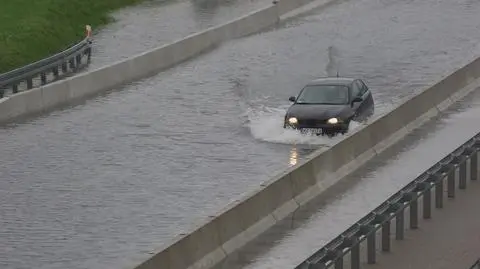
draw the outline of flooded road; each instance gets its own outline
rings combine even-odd
[[[289,21],[270,31],[230,42],[211,52],[150,78],[133,83],[123,88],[74,107],[0,129],[0,243],[0,268],[13,269],[33,268],[56,269],[118,268],[136,258],[145,256],[195,221],[215,212],[227,203],[256,188],[264,181],[320,146],[327,146],[332,142],[324,138],[302,136],[282,129],[282,120],[290,95],[294,95],[310,79],[339,70],[341,75],[364,78],[374,94],[377,114],[388,111],[392,103],[437,80],[480,54],[477,45],[480,38],[480,3],[469,0],[434,0],[412,1],[360,0],[339,2],[326,8]]]
[[[182,38],[205,29],[222,24],[271,4],[271,0],[150,0],[136,6],[126,8],[112,14],[115,21],[99,31],[94,36],[94,50],[89,70],[118,61],[160,46],[171,43]]]

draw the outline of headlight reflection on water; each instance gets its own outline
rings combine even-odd
[[[290,166],[293,166],[297,164],[298,157],[298,153],[296,147],[292,147],[292,149],[290,151],[289,162]]]

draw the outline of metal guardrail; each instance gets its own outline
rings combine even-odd
[[[479,166],[480,140],[480,132],[465,143],[389,198],[379,206],[296,267],[294,269],[324,269],[328,268],[343,269],[345,255],[350,254],[350,265],[352,269],[359,269],[361,261],[360,252],[360,246],[362,242],[367,241],[367,264],[376,264],[376,232],[381,229],[381,249],[385,252],[390,251],[391,240],[390,233],[391,220],[395,219],[395,240],[404,240],[405,210],[409,207],[409,221],[410,229],[418,229],[419,207],[418,198],[423,197],[423,219],[430,219],[432,208],[432,190],[434,190],[435,202],[435,208],[443,208],[444,189],[445,179],[447,187],[447,197],[451,198],[455,197],[456,182],[458,181],[459,189],[466,189],[468,179],[477,180]],[[480,260],[471,269],[480,268]]]
[[[480,269],[480,258],[469,268],[470,269]]]
[[[4,97],[10,89],[12,94],[15,94],[19,92],[19,85],[26,82],[26,90],[32,89],[34,86],[34,80],[40,77],[40,85],[44,85],[48,83],[59,79],[77,71],[90,62],[91,56],[91,28],[88,24],[86,27],[86,38],[78,43],[61,52],[49,57],[27,65],[2,74],[0,74],[0,99]]]

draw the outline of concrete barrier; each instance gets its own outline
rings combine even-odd
[[[328,149],[321,149],[313,153],[308,159],[289,169],[280,175],[262,184],[259,190],[228,206],[214,217],[210,217],[207,222],[192,229],[190,233],[178,236],[155,255],[134,268],[139,269],[197,269],[210,268],[286,217],[298,208],[326,190],[342,178],[402,138],[411,131],[442,111],[459,99],[480,86],[480,57],[469,64],[453,73],[431,87],[427,88],[414,97],[403,102],[390,112],[371,120],[369,125],[354,131],[345,138]]]
[[[306,4],[314,3],[319,0],[280,0],[276,5],[272,4],[264,8],[223,24],[186,37],[172,43],[140,54],[128,59],[120,61],[98,69],[27,91],[22,94],[3,99],[0,103],[0,123],[13,120],[18,117],[28,115],[37,114],[79,99],[84,99],[111,89],[120,85],[152,75],[198,55],[211,49],[223,42],[255,33],[276,24],[282,15]],[[332,0],[323,0],[317,5],[323,5]],[[25,105],[36,103],[35,105]]]

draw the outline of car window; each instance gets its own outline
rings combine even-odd
[[[341,85],[308,85],[302,90],[297,99],[296,103],[301,104],[334,104],[332,105],[340,104],[344,104],[348,103],[348,87]]]
[[[366,92],[368,88],[367,87],[362,80],[357,80],[357,82],[359,85],[361,89],[360,91],[360,95],[364,95]]]
[[[356,82],[358,81],[354,81],[352,84],[352,98],[357,97],[361,95],[361,88],[360,88],[358,83]]]

